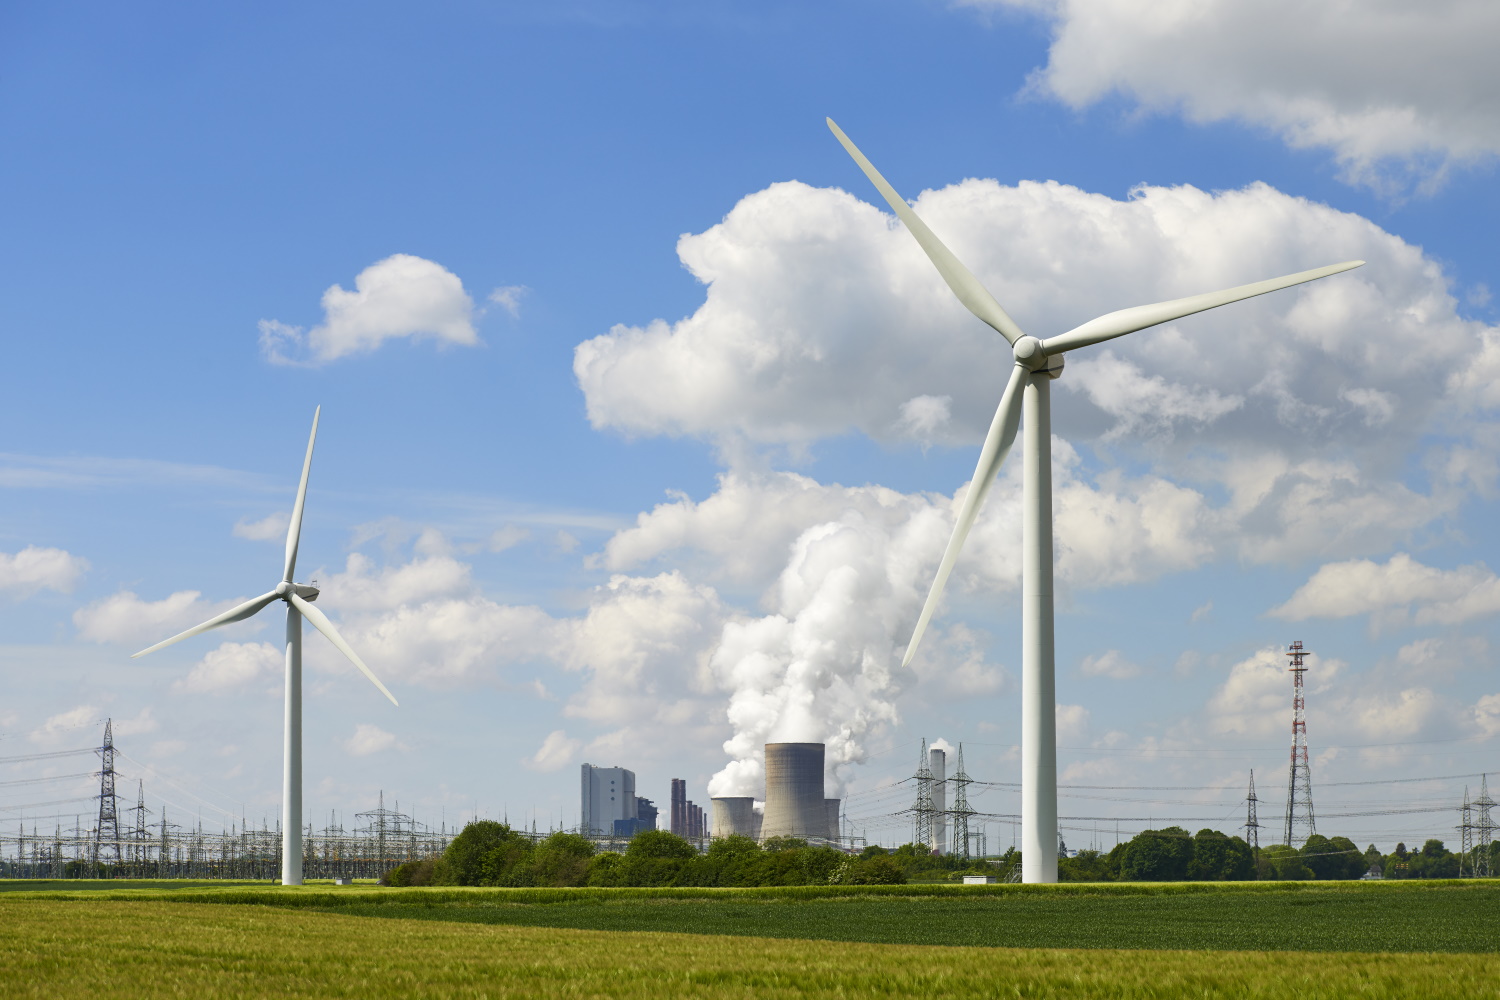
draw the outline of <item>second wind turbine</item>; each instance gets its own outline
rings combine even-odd
[[[282,812],[282,885],[303,884],[302,793],[302,620],[306,618],[394,704],[398,702],[343,638],[329,619],[311,603],[320,593],[317,587],[293,582],[308,482],[321,408],[316,409],[287,535],[283,578],[271,592],[245,602],[209,620],[132,655],[136,658],[215,628],[248,619],[278,600],[286,602],[285,662],[284,773]]]
[[[903,660],[903,667],[911,662],[967,536],[1011,446],[1024,413],[1023,465],[1022,630],[1022,879],[1029,883],[1057,882],[1058,841],[1053,590],[1053,540],[1050,441],[1050,383],[1063,373],[1063,354],[1182,317],[1361,266],[1364,261],[1349,261],[1228,289],[1111,312],[1044,341],[1025,334],[973,274],[945,246],[831,119],[826,120],[830,129],[921,246],[951,290],[968,310],[1003,336],[1013,349],[1014,363],[985,440],[976,470]]]

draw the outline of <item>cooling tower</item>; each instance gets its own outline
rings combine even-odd
[[[766,801],[761,834],[763,840],[775,837],[826,838],[828,833],[827,812],[824,793],[824,743],[774,743],[765,745]]]
[[[733,836],[755,837],[755,814],[753,808],[754,799],[750,797],[721,797],[712,799],[712,837],[719,838]]]
[[[840,812],[841,800],[836,798],[825,798],[825,806],[829,840],[836,840],[841,836],[840,823]]]

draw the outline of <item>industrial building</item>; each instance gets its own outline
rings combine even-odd
[[[708,836],[707,824],[704,809],[686,798],[686,779],[674,778],[671,783],[670,832],[691,840],[702,840]]]
[[[581,794],[580,829],[585,835],[602,837],[631,836],[640,829],[654,829],[657,812],[653,802],[636,796],[636,779],[633,771],[619,767],[604,768],[585,763],[581,767]]]

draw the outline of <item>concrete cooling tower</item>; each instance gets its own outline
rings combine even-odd
[[[774,743],[765,745],[766,800],[761,833],[762,838],[785,837],[824,839],[828,837],[828,816],[824,793],[824,743]]]
[[[840,824],[840,812],[841,800],[836,798],[826,798],[825,803],[829,839],[837,840],[841,835]]]
[[[712,799],[712,837],[719,838],[733,836],[755,837],[756,833],[756,815],[753,808],[754,798],[748,797],[721,797]]]

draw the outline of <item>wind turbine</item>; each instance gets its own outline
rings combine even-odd
[[[302,618],[306,618],[394,704],[398,702],[337,631],[329,619],[311,603],[321,593],[317,587],[293,582],[304,506],[320,411],[316,409],[287,536],[283,579],[271,592],[243,603],[211,619],[132,655],[137,658],[207,631],[251,617],[277,600],[287,603],[285,638],[284,775],[282,829],[282,885],[299,885],[303,883],[302,796]]]
[[[1050,445],[1050,383],[1063,373],[1063,354],[1189,315],[1361,266],[1364,261],[1350,261],[1214,292],[1114,311],[1044,341],[1025,334],[979,281],[936,236],[832,120],[826,119],[829,128],[912,234],[955,295],[970,312],[1001,334],[1013,349],[1014,363],[983,445],[973,479],[903,659],[903,667],[911,662],[968,534],[1025,417],[1023,446],[1022,691],[1022,881],[1033,883],[1057,881],[1058,822],[1057,818],[1053,585],[1053,542]]]

